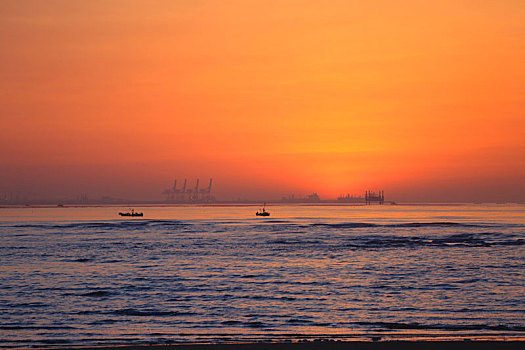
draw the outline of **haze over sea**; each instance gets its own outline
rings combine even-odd
[[[117,215],[126,207],[52,207],[0,208],[0,346],[7,347],[200,342],[271,341],[314,339],[367,340],[372,339],[525,339],[525,205],[480,205],[389,205],[357,206],[335,205],[269,205],[270,217],[255,217],[256,206],[160,206],[134,207],[145,214],[143,218],[122,218]]]

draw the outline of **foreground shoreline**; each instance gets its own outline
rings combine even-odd
[[[486,348],[493,349],[523,349],[525,346],[525,340],[513,340],[509,341],[501,340],[460,340],[454,341],[426,340],[402,341],[390,340],[388,341],[320,341],[286,342],[228,343],[213,344],[205,343],[173,343],[162,345],[157,344],[155,345],[114,345],[62,347],[49,346],[39,347],[32,347],[32,349],[58,349],[62,350],[66,349],[85,350],[253,350],[285,350],[289,349],[294,350],[360,350],[397,349],[482,349]]]

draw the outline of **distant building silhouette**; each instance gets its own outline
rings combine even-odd
[[[163,191],[163,194],[166,195],[166,202],[175,203],[206,203],[215,201],[215,198],[211,194],[213,180],[211,177],[210,179],[208,187],[199,189],[199,185],[200,179],[197,179],[194,189],[187,188],[188,181],[185,177],[183,187],[177,190],[177,179],[174,180],[173,188],[169,188]]]
[[[319,196],[316,192],[313,193],[304,197],[297,197],[293,194],[288,196],[289,197],[283,197],[281,198],[281,202],[290,203],[311,203],[320,202],[321,200]]]
[[[339,202],[348,203],[366,203],[366,201],[365,197],[358,196],[354,195],[346,194],[347,195],[342,195],[337,198],[338,203]]]
[[[383,204],[384,202],[384,191],[382,190],[377,193],[369,190],[365,192],[365,201],[367,205],[370,204],[372,204],[372,202],[376,202],[379,204]]]

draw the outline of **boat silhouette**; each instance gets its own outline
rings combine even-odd
[[[135,212],[134,209],[130,209],[130,212],[119,212],[119,215],[122,216],[130,216],[134,217],[139,216],[143,216],[143,213],[141,212]]]
[[[265,210],[265,202],[262,209],[259,213],[259,211],[256,212],[256,216],[270,216],[270,213],[269,212]]]

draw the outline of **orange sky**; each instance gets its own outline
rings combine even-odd
[[[525,4],[522,0],[362,1],[258,1],[145,0],[97,1],[0,1],[0,147],[0,192],[19,191],[30,197],[74,196],[83,193],[157,200],[175,178],[214,178],[217,198],[279,198],[289,194],[304,195],[316,191],[325,199],[344,193],[361,193],[366,189],[384,189],[388,198],[400,201],[525,201]]]

